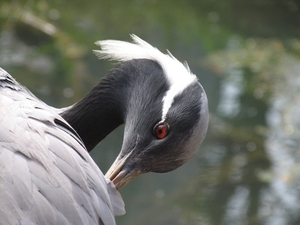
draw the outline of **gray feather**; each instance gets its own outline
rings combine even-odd
[[[115,224],[114,215],[124,214],[124,204],[120,195],[105,177],[89,155],[77,134],[57,113],[54,109],[48,106],[36,98],[25,88],[20,85],[8,74],[0,68],[0,216],[2,224],[98,224],[102,222],[106,224]]]

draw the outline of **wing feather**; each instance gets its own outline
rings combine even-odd
[[[124,204],[120,195],[111,184],[103,175],[86,150],[80,138],[72,128],[53,109],[36,98],[26,89],[21,86],[5,71],[0,69],[0,219],[5,224],[100,224],[115,224],[114,215],[125,213]]]

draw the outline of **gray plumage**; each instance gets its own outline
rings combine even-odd
[[[115,224],[114,215],[119,215],[125,213],[123,201],[121,197],[109,180],[105,178],[86,150],[79,136],[55,110],[39,100],[25,88],[20,85],[5,71],[0,68],[0,224],[99,224]]]

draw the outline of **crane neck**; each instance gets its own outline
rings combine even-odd
[[[167,88],[167,84],[164,82],[162,69],[158,63],[152,60],[144,59],[135,59],[121,63],[114,68],[104,77],[100,81],[85,97],[71,107],[67,108],[61,115],[77,132],[83,141],[88,151],[90,151],[103,139],[111,132],[119,126],[128,120],[132,121],[136,119],[139,107],[142,109],[146,108],[145,104],[148,104],[149,98],[153,100],[158,98],[157,96],[162,94],[152,90],[160,86]]]
[[[103,139],[111,132],[119,126],[128,120],[132,122],[137,119],[139,112],[144,111],[145,108],[150,108],[147,105],[149,101],[160,101],[158,96],[163,93],[154,91],[158,86],[162,86],[161,90],[167,90],[167,84],[163,78],[163,71],[160,65],[156,61],[145,59],[135,59],[121,63],[114,68],[104,77],[100,81],[84,98],[71,107],[67,108],[61,115],[77,132],[83,141],[88,151],[90,151]]]
[[[85,97],[63,112],[61,115],[77,132],[83,141],[88,151],[90,151],[103,139],[112,131],[122,124],[124,123],[124,116],[126,109],[126,97],[127,99],[126,88],[131,78],[122,71],[115,68],[108,73]]]

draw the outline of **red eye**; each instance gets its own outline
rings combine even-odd
[[[162,139],[162,138],[166,137],[166,136],[168,133],[168,127],[166,123],[158,123],[154,128],[154,134],[158,139]]]

